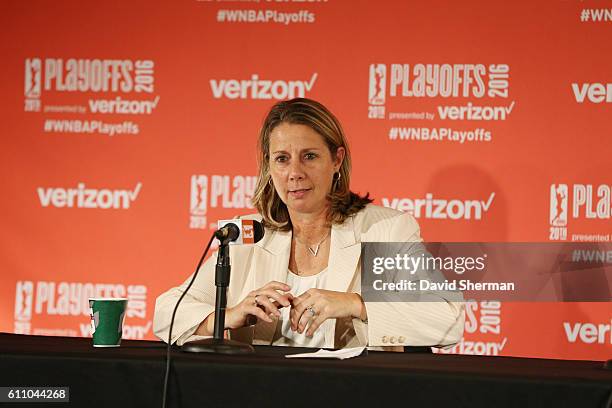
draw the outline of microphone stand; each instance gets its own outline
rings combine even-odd
[[[215,272],[216,299],[215,304],[214,327],[214,334],[213,338],[205,339],[186,343],[181,347],[181,351],[197,353],[238,354],[247,354],[255,352],[253,347],[248,344],[224,338],[225,313],[227,304],[227,289],[229,285],[231,269],[229,251],[229,246],[230,238],[222,238],[220,242]]]

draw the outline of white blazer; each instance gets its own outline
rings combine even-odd
[[[453,301],[435,293],[442,298],[434,302],[366,302],[367,323],[357,319],[336,319],[336,325],[328,325],[325,334],[325,348],[337,348],[367,346],[371,349],[402,351],[404,346],[451,346],[461,340],[464,324],[464,308],[462,302]],[[343,292],[361,293],[361,269],[360,264],[361,242],[422,242],[416,220],[409,214],[383,207],[369,205],[340,225],[332,225],[327,285],[324,289]],[[232,267],[230,285],[228,291],[228,307],[232,307],[246,297],[250,291],[260,288],[270,281],[286,282],[292,237],[291,232],[265,230],[265,238],[253,245],[230,246],[230,256]],[[200,324],[214,309],[216,291],[214,283],[216,253],[202,265],[196,280],[179,307],[174,323],[172,341],[180,345],[186,342],[203,338],[193,334]],[[190,277],[180,286],[169,290],[157,298],[153,327],[154,332],[162,341],[167,341],[171,315],[176,302],[188,284]],[[230,331],[231,338],[259,345],[271,345],[276,330],[277,320],[271,323],[261,321],[253,326]],[[243,217],[261,219],[259,215]]]

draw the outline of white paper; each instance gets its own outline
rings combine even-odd
[[[345,349],[333,350],[329,350],[321,349],[315,352],[289,355],[284,356],[290,358],[323,358],[346,359],[356,357],[362,354],[362,353],[366,347],[358,347]]]

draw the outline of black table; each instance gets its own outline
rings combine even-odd
[[[254,355],[244,356],[195,355],[174,350],[168,407],[303,407],[316,408],[361,406],[384,407],[604,407],[609,408],[612,400],[612,371],[603,369],[602,362],[449,355],[440,354],[373,352],[349,360],[287,359],[283,355],[314,350],[258,346]],[[0,386],[70,386],[69,404],[55,403],[50,406],[129,407],[160,407],[165,363],[165,344],[151,341],[123,341],[121,348],[92,348],[90,339],[76,338],[15,335],[0,333]],[[40,408],[46,404],[31,404]],[[13,405],[23,407],[25,403]]]

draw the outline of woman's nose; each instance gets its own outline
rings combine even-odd
[[[300,180],[304,179],[304,174],[302,166],[302,162],[301,164],[300,161],[293,161],[290,165],[289,179],[292,181]]]

